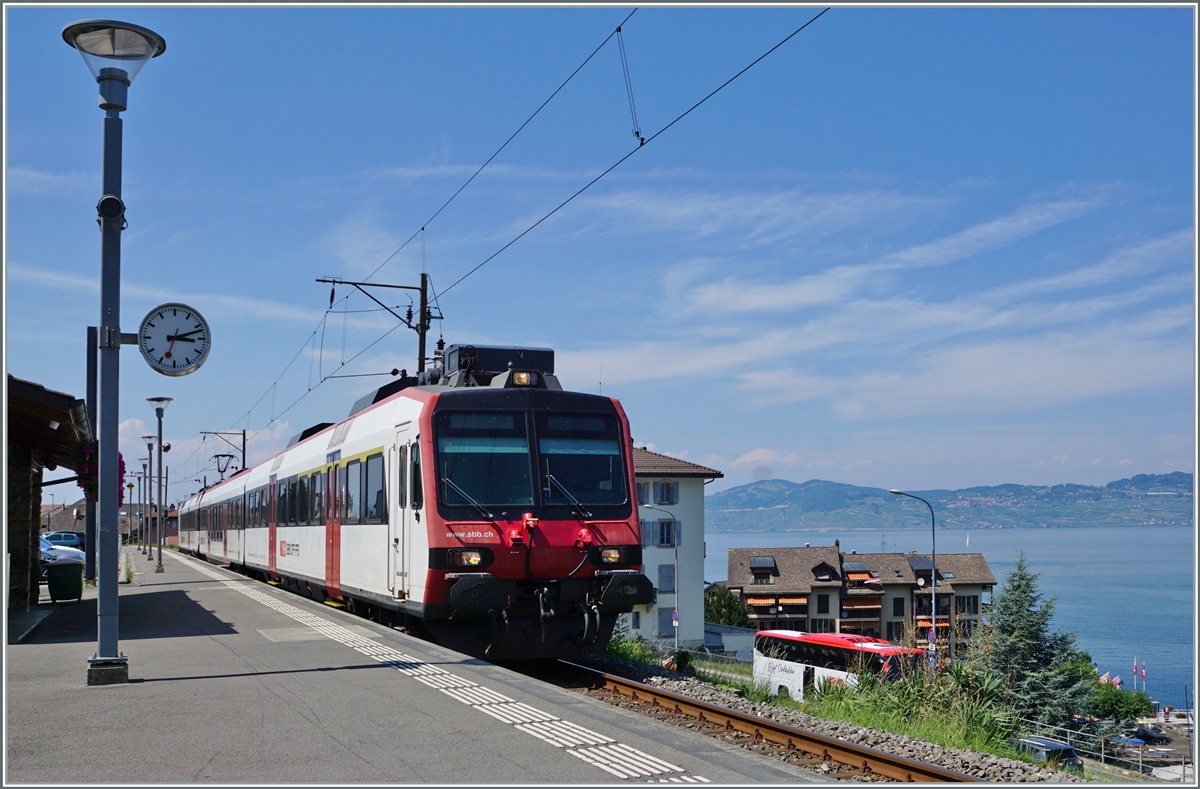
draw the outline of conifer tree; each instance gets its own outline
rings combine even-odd
[[[1058,725],[1070,723],[1073,714],[1086,712],[1096,682],[1096,671],[1088,654],[1079,649],[1076,633],[1051,630],[1055,607],[1055,598],[1044,599],[1038,588],[1039,574],[1031,572],[1022,553],[992,600],[989,625],[990,629],[988,666],[1005,678],[1007,689],[1005,702],[1021,717]]]

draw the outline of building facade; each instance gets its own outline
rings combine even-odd
[[[635,447],[633,451],[639,517],[643,538],[643,564],[645,572],[657,589],[657,600],[653,605],[636,607],[630,617],[631,635],[639,635],[649,641],[673,645],[677,637],[680,647],[699,648],[704,644],[704,487],[707,482],[723,477],[720,471]]]
[[[728,557],[729,589],[744,602],[755,629],[787,629],[808,632],[842,632],[881,637],[900,645],[917,646],[927,644],[930,628],[936,628],[938,653],[952,659],[978,629],[996,581],[982,554],[937,554],[937,615],[932,615],[933,564],[930,556],[916,553],[843,554],[837,539],[831,547],[731,549]]]

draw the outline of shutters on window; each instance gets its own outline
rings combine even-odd
[[[650,530],[647,526],[647,522],[644,520],[639,520],[639,526],[642,536],[642,543],[643,547],[649,547],[652,543]]]

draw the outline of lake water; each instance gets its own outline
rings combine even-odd
[[[1175,707],[1184,707],[1184,685],[1194,704],[1194,612],[1195,550],[1194,533],[1191,527],[1143,526],[1027,529],[937,530],[938,553],[983,553],[1000,585],[1022,551],[1032,571],[1040,573],[1039,588],[1045,597],[1057,597],[1055,627],[1078,633],[1081,646],[1088,651],[1102,674],[1120,675],[1126,688],[1131,687],[1133,661],[1142,662],[1146,664],[1146,686],[1152,698]],[[705,581],[727,579],[727,551],[731,548],[802,547],[806,541],[814,545],[831,545],[836,537],[845,553],[856,549],[859,553],[931,551],[931,536],[929,530],[817,530],[781,533],[706,533]]]

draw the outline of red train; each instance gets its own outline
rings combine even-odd
[[[559,657],[604,650],[619,614],[654,600],[655,590],[641,571],[641,539],[633,489],[632,448],[628,420],[616,399],[562,390],[554,374],[552,349],[450,346],[443,365],[416,377],[403,376],[358,400],[344,421],[314,425],[294,438],[283,452],[191,497],[181,507],[180,548],[276,585],[427,635],[451,648],[496,659]]]

